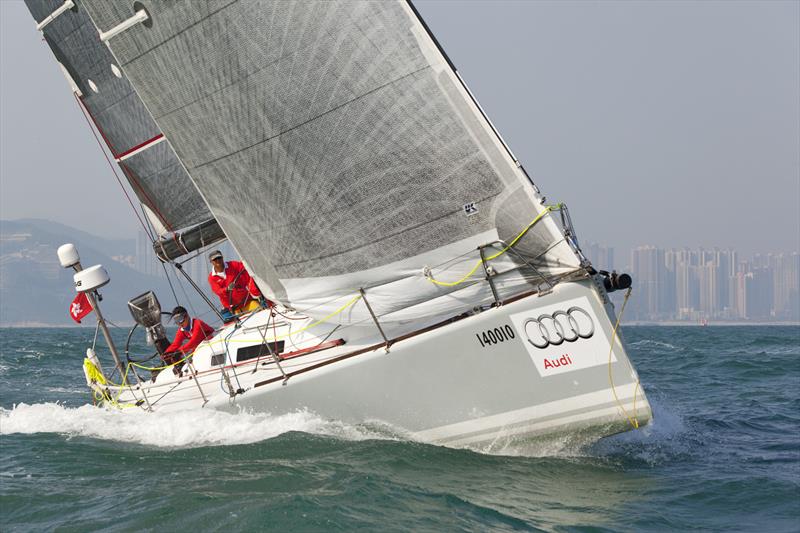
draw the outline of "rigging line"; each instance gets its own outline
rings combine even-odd
[[[361,295],[358,294],[342,306],[321,319],[314,322],[292,333],[283,334],[277,337],[275,340],[290,338],[290,337],[326,322],[337,315],[341,313],[361,299]],[[212,346],[221,342],[226,343],[226,352],[227,350],[227,345],[232,342],[242,343],[243,342],[257,342],[257,340],[247,339],[237,339],[233,340],[218,340],[210,341],[209,346]],[[365,322],[372,319],[366,319],[360,323]],[[255,316],[254,312],[251,316]]]
[[[608,359],[608,374],[612,392],[616,403],[623,413],[625,417],[634,429],[639,429],[636,404],[638,395],[637,394],[640,387],[640,381],[637,374],[636,380],[636,384],[633,395],[632,416],[627,411],[618,397],[612,374],[612,357],[614,344],[617,337],[617,333],[619,325],[627,303],[633,289],[629,287],[626,292],[620,311],[613,329]],[[629,370],[633,371],[630,359],[627,359]]]
[[[141,192],[149,204],[148,206],[161,220],[166,229],[174,233],[174,229],[167,219],[161,212],[157,205],[143,187],[136,176],[124,162],[118,162],[119,166],[128,180]]]
[[[179,305],[178,299],[172,282],[169,275],[168,271],[165,266],[164,262],[159,261],[161,265],[173,296],[175,302],[175,306]],[[155,233],[155,229],[152,225],[152,221],[151,221],[146,217],[149,226],[152,232],[148,235],[150,239],[152,244],[154,244],[155,240],[153,236]],[[144,215],[144,206],[140,203],[143,215]],[[176,274],[176,280],[179,281],[179,280]]]
[[[95,127],[106,143],[114,158],[132,186],[134,185],[139,189],[150,205],[149,206],[161,220],[164,225],[172,232],[173,229],[167,220],[163,215],[135,176],[120,159],[125,154],[131,151],[127,151],[122,154],[118,154],[107,137],[97,121],[91,113],[91,112],[76,95],[85,113],[91,120]]]
[[[173,266],[182,274],[203,300],[217,316],[223,324],[225,324],[225,320],[220,312],[192,279],[184,269],[182,263],[176,262],[172,262]],[[194,307],[192,312],[195,312]]]
[[[75,98],[81,111],[91,130],[93,135],[116,179],[123,191],[135,215],[146,232],[147,230],[145,223],[139,215],[129,195],[117,173],[115,168],[102,145],[95,130],[97,126],[95,121],[95,127],[92,127],[93,119],[90,121],[91,114],[77,95],[75,95]],[[112,147],[106,138],[106,144],[113,154],[114,152]],[[102,132],[98,126],[98,130],[103,136]]]
[[[505,253],[510,249],[535,225],[547,214],[559,208],[564,204],[556,204],[554,205],[549,205],[530,222],[511,242],[498,252],[488,257],[479,259],[473,267],[459,280],[452,282],[443,282],[434,279],[431,274],[426,276],[429,281],[439,286],[451,287],[459,285],[469,279],[477,270],[480,266],[488,261],[496,259]]]
[[[237,390],[242,390],[241,384],[239,380],[235,365],[233,365],[233,359],[231,354],[229,350],[229,342],[231,338],[236,332],[238,328],[234,327],[229,334],[225,337],[224,341],[225,345],[225,352],[228,360],[231,361],[231,370],[232,370],[237,383]]]
[[[148,231],[146,231],[146,235],[150,240],[153,245],[155,242],[155,230],[152,226],[152,221],[150,221],[146,214],[144,210],[144,205],[139,201],[140,210],[144,219],[147,220]]]
[[[175,277],[183,293],[187,303],[192,311],[193,316],[198,316],[196,311],[191,300],[188,295],[188,293],[180,279],[176,273]],[[176,305],[178,305],[177,302],[177,296],[176,299]],[[162,262],[162,266],[164,265]]]
[[[80,98],[76,94],[76,98],[85,114],[85,119],[88,115],[87,123],[89,118],[95,129],[99,132],[109,149],[112,155],[117,162],[119,166],[128,179],[132,186],[135,184],[146,198],[151,205],[151,209],[161,218],[163,223],[167,226],[169,226],[165,219],[147,193],[138,182],[135,177],[131,175],[132,173],[128,172],[126,167],[119,159],[121,156],[117,153],[115,149],[99,124]],[[110,160],[108,165],[111,165]]]
[[[171,290],[175,303],[176,306],[179,305],[177,296],[175,291],[170,277],[165,264],[162,262],[160,262],[165,275]]]
[[[98,336],[100,329],[100,321],[97,321],[97,323],[96,327],[92,344],[92,351],[95,351],[96,347],[96,341],[97,343]]]

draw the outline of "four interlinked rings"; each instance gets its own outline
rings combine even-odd
[[[573,342],[580,338],[587,339],[593,336],[596,328],[590,314],[580,307],[574,306],[565,311],[560,310],[550,314],[543,314],[536,318],[530,318],[525,321],[523,327],[529,342],[534,346],[541,349],[551,346],[557,346],[565,342]],[[588,322],[588,326],[584,321],[578,322],[576,315],[584,314]],[[532,332],[528,326],[535,323],[539,327]]]

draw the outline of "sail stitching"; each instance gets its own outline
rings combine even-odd
[[[463,212],[463,208],[459,208],[435,218],[429,219],[414,225],[402,228],[395,232],[384,236],[378,239],[374,239],[366,243],[369,245],[378,243],[390,239],[407,232],[412,231],[456,214]],[[275,264],[274,267],[281,267],[292,266],[345,254],[364,248],[365,245],[359,245],[347,249],[341,250],[313,258],[290,262]],[[264,229],[265,230],[253,231],[252,234],[262,233],[268,230]],[[499,195],[499,193],[484,199],[484,201],[490,199]]]
[[[430,66],[425,66],[388,82],[369,91],[305,121],[269,137],[222,156],[203,163],[192,168],[192,170],[196,170],[250,149],[256,146],[263,144],[303,126],[344,107],[358,100],[371,95],[397,82],[431,68]]]
[[[238,2],[240,0],[234,0],[229,3],[215,10],[210,12],[205,16],[199,20],[187,26],[178,32],[163,41],[144,51],[126,62],[123,66],[131,64],[136,60],[154,50],[155,50],[186,32],[192,28],[206,21],[210,17]]]

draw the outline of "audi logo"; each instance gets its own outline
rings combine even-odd
[[[523,327],[529,343],[535,347],[542,349],[551,346],[557,346],[565,342],[573,342],[580,338],[587,339],[593,336],[595,327],[592,317],[587,311],[574,305],[566,311],[557,311],[551,314],[543,314],[536,318],[530,318],[525,321]],[[577,317],[586,317],[579,321]]]

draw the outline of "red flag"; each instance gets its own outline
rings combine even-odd
[[[70,305],[69,312],[72,319],[79,324],[81,323],[81,319],[93,311],[93,309],[85,293],[79,293]]]

